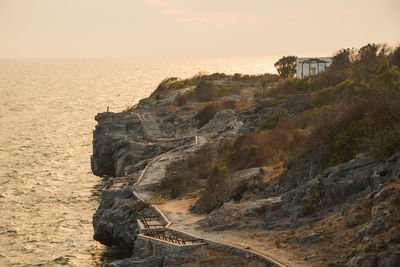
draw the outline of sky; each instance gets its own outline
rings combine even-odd
[[[353,47],[358,48],[368,43],[386,43],[392,46],[400,44],[400,0],[395,0],[0,0],[0,58],[168,58],[234,56],[268,56],[285,55],[308,56],[329,56],[341,48]]]

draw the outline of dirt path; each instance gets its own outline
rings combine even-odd
[[[166,217],[171,223],[168,227],[188,233],[203,238],[237,246],[243,248],[257,252],[270,258],[287,266],[322,266],[320,261],[315,262],[302,260],[306,257],[301,251],[283,247],[277,248],[274,240],[268,236],[256,230],[236,231],[232,230],[224,231],[208,231],[199,227],[196,222],[207,217],[203,215],[194,214],[189,211],[190,206],[195,202],[195,198],[188,199],[174,200],[169,201],[165,204],[159,205],[155,205]],[[160,156],[150,164],[143,173],[141,178],[135,186],[135,192],[143,199],[151,199],[154,187],[160,182],[165,175],[165,169],[169,163],[185,156],[198,146],[196,145],[188,150],[182,150],[170,151]]]
[[[205,229],[201,229],[196,222],[206,217],[206,215],[202,215],[194,214],[189,211],[190,206],[194,204],[195,198],[190,199],[174,200],[169,201],[165,204],[155,206],[160,209],[172,224],[168,227],[207,239],[221,242],[252,250],[268,257],[287,266],[298,266],[302,267],[309,266],[323,266],[323,264],[317,255],[308,255],[307,252],[297,248],[297,249],[292,248],[287,245],[281,245],[278,249],[272,234],[272,233],[256,230],[240,230],[208,231]]]

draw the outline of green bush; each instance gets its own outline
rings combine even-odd
[[[299,104],[295,101],[291,102],[290,102],[288,106],[289,108],[293,108],[297,106]]]
[[[281,119],[282,118],[285,116],[285,110],[278,110],[274,115],[267,119],[262,122],[259,128],[260,132],[261,131],[272,129],[276,126]]]
[[[274,100],[265,101],[260,103],[256,105],[254,112],[257,113],[261,110],[268,107],[274,107],[278,105],[279,104],[278,100],[274,99]]]
[[[232,94],[231,91],[231,87],[225,86],[220,86],[215,90],[217,90],[217,94],[219,97],[228,96]]]
[[[224,176],[228,174],[229,172],[229,171],[227,166],[223,166],[219,168],[219,171],[220,175],[224,175]]]
[[[333,136],[333,150],[330,157],[329,162],[331,166],[344,162],[348,161],[354,158],[357,154],[361,152],[363,145],[375,137],[381,135],[386,126],[378,124],[371,124],[364,120],[360,121],[356,121],[347,126],[337,128],[333,127],[331,131],[336,132]]]
[[[176,77],[172,77],[164,79],[161,83],[160,83],[156,89],[151,95],[151,97],[153,97],[160,98],[162,94],[168,93],[169,92],[175,90],[181,89],[185,87],[185,83],[180,79]]]
[[[386,134],[382,132],[371,145],[371,154],[374,158],[377,161],[382,162],[384,161],[396,152],[400,150],[400,130],[396,130],[389,133],[390,134]]]
[[[303,78],[305,79],[291,79],[279,84],[276,88],[270,90],[267,94],[267,96],[274,97],[280,96],[284,95],[285,96],[304,93],[311,91],[311,85],[308,78]]]
[[[390,63],[393,65],[397,65],[400,69],[400,46],[398,46],[394,49],[393,53],[390,57]]]

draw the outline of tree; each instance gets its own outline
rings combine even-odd
[[[278,60],[274,65],[277,70],[279,74],[282,78],[293,77],[296,72],[296,61],[297,57],[295,56],[284,56]]]
[[[382,44],[376,44],[372,43],[362,47],[358,51],[358,53],[355,62],[355,69],[354,75],[357,80],[368,79],[370,78],[370,74],[376,70],[383,62],[386,56],[387,50],[386,45]]]
[[[333,55],[331,69],[338,70],[345,70],[350,67],[351,63],[351,58],[354,53],[354,49],[346,48],[348,49],[342,49],[337,52]]]
[[[390,59],[391,63],[391,64],[396,65],[400,68],[400,45],[398,46],[397,46],[392,54]]]

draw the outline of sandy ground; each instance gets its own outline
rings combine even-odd
[[[183,231],[203,238],[222,242],[238,246],[243,248],[250,249],[271,258],[288,266],[323,266],[322,260],[319,256],[297,248],[295,249],[288,244],[284,244],[276,245],[276,238],[273,237],[274,233],[262,231],[256,229],[252,230],[247,229],[245,230],[207,231],[206,229],[202,229],[195,223],[199,220],[204,219],[206,215],[191,214],[189,210],[190,206],[194,204],[196,198],[191,198],[189,199],[175,200],[169,201],[165,204],[157,206],[166,216],[172,223],[169,228],[171,228]]]

